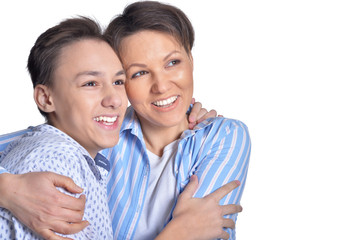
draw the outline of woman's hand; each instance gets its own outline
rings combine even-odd
[[[196,125],[204,120],[208,118],[212,118],[217,116],[217,112],[214,110],[210,110],[209,112],[204,108],[202,108],[202,104],[199,102],[195,102],[195,100],[193,97],[192,100],[193,107],[188,117],[189,127],[189,129],[193,129],[195,125]]]
[[[224,218],[224,215],[237,213],[242,211],[242,206],[233,204],[223,206],[219,205],[219,201],[226,195],[232,191],[240,185],[239,181],[233,181],[225,185],[203,198],[192,198],[197,188],[198,184],[197,176],[193,175],[190,180],[190,182],[180,196],[179,196],[177,204],[173,213],[173,218],[171,221],[155,240],[170,239],[195,240],[220,238],[225,239],[229,239],[229,234],[222,228],[234,228],[235,224],[232,219]]]
[[[0,197],[1,195],[0,205],[8,210],[21,222],[45,239],[54,239],[58,240],[68,239],[55,234],[54,232],[65,234],[73,234],[79,232],[90,224],[86,221],[82,221],[85,204],[85,194],[77,198],[67,195],[57,190],[56,187],[61,187],[71,193],[81,193],[82,189],[75,184],[72,179],[64,176],[49,172],[31,172],[29,173],[15,175],[6,173],[0,174]]]

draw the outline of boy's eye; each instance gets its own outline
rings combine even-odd
[[[131,78],[134,78],[139,77],[148,73],[145,71],[140,71],[136,73],[131,76]]]
[[[124,80],[118,80],[113,83],[115,85],[123,85],[124,84]]]
[[[96,82],[92,81],[86,83],[82,86],[90,86],[91,87],[96,86]]]

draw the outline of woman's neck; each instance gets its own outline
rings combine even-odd
[[[143,136],[147,149],[158,156],[162,156],[164,148],[169,144],[174,141],[180,138],[181,134],[188,129],[188,122],[186,118],[181,123],[175,126],[169,127],[162,127],[156,126],[149,124],[145,121],[139,119],[142,127]]]

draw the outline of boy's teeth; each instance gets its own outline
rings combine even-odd
[[[153,104],[159,107],[161,106],[165,106],[170,104],[174,102],[177,98],[177,96],[175,96],[168,98],[169,99],[159,101],[153,102]]]
[[[111,117],[101,116],[99,117],[95,117],[94,120],[98,122],[103,121],[101,122],[108,123],[114,123],[117,119],[116,115],[115,117]]]

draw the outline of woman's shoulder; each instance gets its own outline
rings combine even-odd
[[[197,129],[205,129],[215,131],[227,131],[225,132],[232,131],[236,131],[234,130],[248,132],[248,128],[246,124],[243,122],[239,120],[235,119],[220,117],[214,117],[216,118],[211,118],[207,119],[200,123],[194,128]]]

